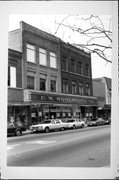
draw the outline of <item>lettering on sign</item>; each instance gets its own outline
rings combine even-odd
[[[64,104],[69,103],[73,104],[86,105],[97,105],[97,100],[96,98],[94,99],[82,97],[65,97],[61,95],[50,95],[46,94],[48,95],[35,94],[31,93],[30,97],[31,99],[29,100],[34,101],[46,102],[59,103],[66,103]]]

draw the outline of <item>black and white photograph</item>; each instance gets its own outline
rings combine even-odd
[[[3,46],[2,58],[4,54],[4,60],[1,77],[3,87],[5,87],[4,94],[3,106],[1,106],[4,111],[0,116],[4,116],[1,126],[3,139],[2,142],[1,175],[3,179],[87,179],[112,179],[118,177],[118,139],[118,128],[119,124],[118,119],[118,44],[116,39],[118,35],[117,29],[117,7],[116,9],[117,2],[109,1],[97,1],[97,3],[92,1],[82,2],[57,2],[57,7],[55,2],[36,2],[25,2],[1,3],[2,6],[1,21],[4,16],[3,26],[1,26],[1,31],[5,38],[2,38]]]

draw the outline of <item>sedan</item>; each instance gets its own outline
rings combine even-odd
[[[105,120],[101,118],[97,118],[99,119],[92,119],[92,120],[87,122],[88,127],[89,126],[92,126],[105,125]]]
[[[95,118],[93,121],[93,119],[89,121],[87,121],[87,126],[96,126],[97,124]]]
[[[64,130],[66,126],[65,123],[64,123],[59,119],[51,119],[53,120],[49,120],[42,122],[44,123],[38,123],[40,124],[30,126],[30,130],[33,132],[44,132],[48,133],[50,131],[60,130]]]
[[[105,125],[105,120],[101,118],[98,118],[96,121],[97,126],[100,125]]]
[[[105,124],[107,125],[111,124],[111,119],[110,118],[105,120]]]
[[[67,123],[66,128],[69,129],[75,129],[81,127],[82,129],[85,125],[84,121],[82,121],[78,119],[74,119],[76,118],[73,119],[69,119],[65,122]]]
[[[20,127],[13,125],[9,125],[7,128],[7,136],[11,135],[18,136],[22,135],[22,131],[25,131],[27,129],[24,127]]]

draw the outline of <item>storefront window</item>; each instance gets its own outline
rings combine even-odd
[[[26,127],[28,124],[28,113],[27,109],[28,111],[27,107],[15,106],[11,106],[9,107],[8,108],[8,127],[9,125],[12,126],[22,126]]]

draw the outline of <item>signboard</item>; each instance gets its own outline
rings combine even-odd
[[[45,94],[30,92],[29,100],[32,102],[48,103],[52,102],[51,103],[71,104],[86,105],[97,105],[97,99],[93,97],[92,98],[90,97],[82,97],[74,96],[73,98],[73,96],[53,94]]]

